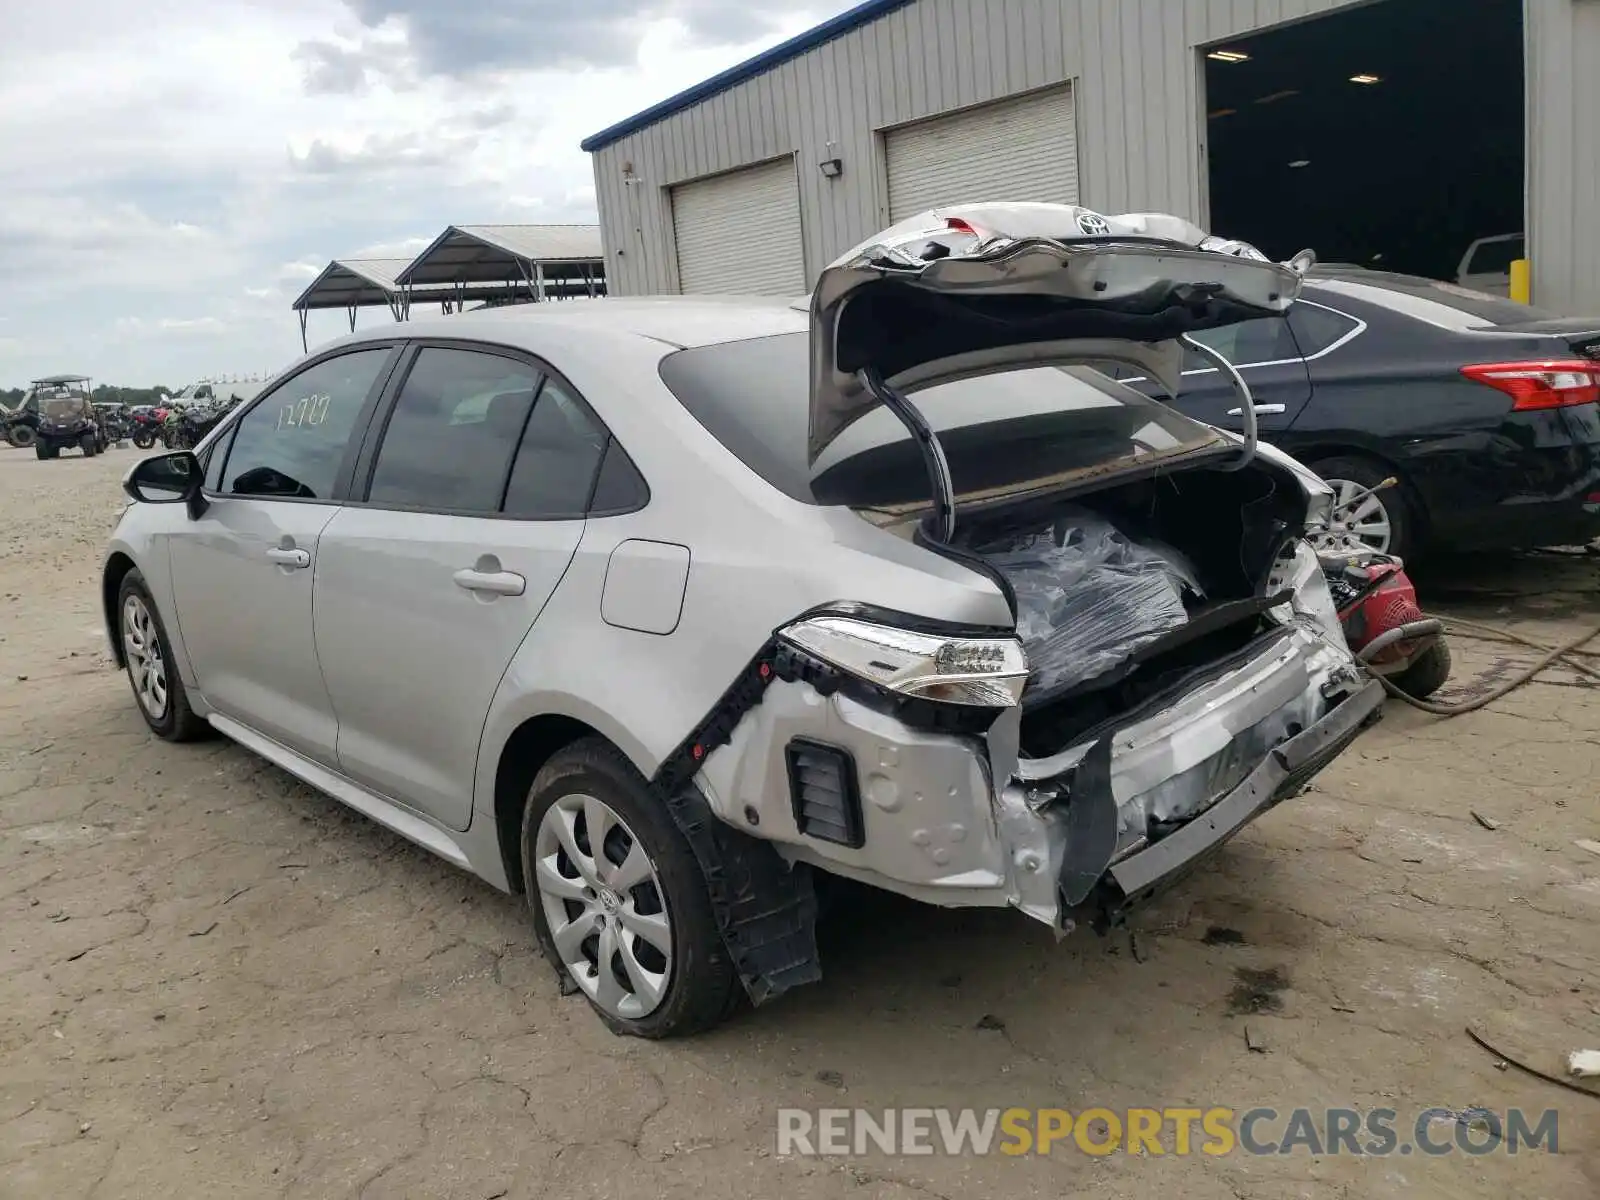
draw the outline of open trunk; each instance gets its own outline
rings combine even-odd
[[[1230,659],[1282,624],[1267,614],[1289,602],[1281,587],[1268,585],[1275,564],[1292,538],[1302,533],[1306,517],[1305,495],[1281,467],[1262,457],[1241,472],[1217,469],[1225,454],[1183,470],[1111,481],[1093,490],[1033,500],[962,517],[953,549],[978,556],[997,571],[1010,588],[1031,673],[1023,699],[1021,750],[1028,756],[1048,756],[1132,712],[1210,665]]]

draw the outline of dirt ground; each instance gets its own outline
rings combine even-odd
[[[537,957],[518,904],[394,837],[225,741],[173,748],[149,737],[103,646],[96,586],[102,545],[122,504],[118,481],[135,452],[46,463],[6,448],[0,463],[0,1195],[7,1197],[730,1197],[1186,1197],[1198,1200],[1363,1197],[1592,1197],[1600,1192],[1600,1099],[1550,1086],[1470,1042],[1466,1025],[1518,1016],[1552,1056],[1600,1040],[1600,857],[1575,843],[1600,837],[1600,704],[1591,682],[1562,671],[1479,713],[1443,723],[1400,707],[1297,799],[1248,829],[1205,869],[1138,919],[1135,936],[1077,933],[1062,943],[1015,913],[949,913],[867,895],[822,930],[826,980],[692,1042],[649,1044],[611,1037]],[[1280,1155],[1086,1155],[1067,1143],[1050,1156],[809,1158],[776,1153],[779,1107],[1167,1107],[1397,1108],[1401,1134],[1425,1108],[1559,1110],[1559,1153],[1423,1156]],[[1424,581],[1425,602],[1555,640],[1600,618],[1600,560],[1544,557]],[[1457,640],[1456,696],[1528,659],[1506,643]]]

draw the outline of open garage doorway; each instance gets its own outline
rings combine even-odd
[[[1525,157],[1523,0],[1376,0],[1362,5],[1202,50],[1206,91],[1211,229],[1250,241],[1278,259],[1310,246],[1321,259],[1453,280],[1469,246],[1478,239],[1524,232]],[[1507,271],[1521,244],[1502,241],[1472,265]]]

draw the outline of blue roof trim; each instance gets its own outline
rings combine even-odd
[[[585,139],[580,145],[584,152],[595,152],[632,134],[761,74],[912,2],[908,0],[866,0],[821,24]]]

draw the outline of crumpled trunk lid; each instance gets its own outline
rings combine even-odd
[[[1310,255],[1275,264],[1246,244],[1211,236],[1183,219],[1159,213],[1106,217],[1079,206],[1011,203],[943,207],[896,225],[849,252],[823,271],[811,299],[811,403],[808,450],[812,462],[849,425],[882,402],[862,375],[869,372],[902,391],[937,379],[1033,363],[1123,363],[1149,375],[1174,396],[1179,388],[1183,334],[1284,313],[1297,297]]]

